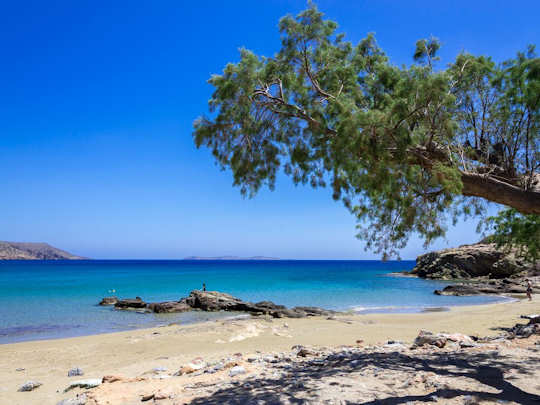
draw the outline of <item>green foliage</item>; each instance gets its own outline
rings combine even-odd
[[[463,204],[461,175],[485,168],[496,144],[503,140],[501,170],[511,167],[514,173],[533,173],[539,161],[539,136],[538,91],[540,66],[533,49],[498,67],[488,58],[462,54],[446,69],[435,69],[440,42],[434,38],[418,41],[414,55],[415,64],[407,68],[392,65],[371,34],[357,44],[346,41],[333,21],[326,20],[316,6],[311,6],[295,17],[289,15],[280,19],[281,49],[272,57],[258,56],[245,49],[240,49],[240,62],[228,64],[220,75],[215,75],[208,81],[216,88],[209,102],[211,115],[201,117],[194,122],[194,140],[197,146],[208,146],[222,168],[230,168],[242,194],[252,196],[262,187],[274,188],[277,175],[282,171],[296,183],[331,188],[333,199],[342,201],[358,220],[360,237],[367,241],[367,247],[387,255],[395,255],[412,233],[421,234],[427,243],[445,234],[447,219],[482,213],[483,206],[477,198]],[[520,125],[512,124],[520,115],[525,117]]]
[[[516,249],[519,255],[532,262],[536,263],[540,257],[540,216],[536,215],[523,215],[519,213],[514,209],[507,209],[499,212],[498,216],[489,217],[488,221],[493,228],[494,234],[489,237],[489,241],[497,243],[501,247],[507,249]]]

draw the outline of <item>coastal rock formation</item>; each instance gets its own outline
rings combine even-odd
[[[469,245],[463,245],[457,248],[446,249],[425,254],[418,257],[416,261],[416,266],[410,273],[422,278],[437,279],[467,279],[475,277],[488,277],[492,279],[499,279],[518,275],[530,271],[534,270],[533,265],[517,257],[512,253],[507,253],[498,248],[496,244],[479,242],[481,243]]]
[[[191,310],[199,310],[212,312],[217,311],[224,311],[247,312],[254,315],[267,315],[277,318],[300,318],[310,316],[328,316],[336,312],[314,307],[295,307],[290,309],[282,305],[278,305],[268,301],[264,301],[256,303],[247,302],[228,294],[216,291],[208,291],[192,290],[189,296],[178,301],[171,301],[156,303],[146,303],[139,297],[132,299],[125,299],[117,300],[116,297],[107,297],[102,299],[99,305],[113,305],[117,309],[145,309],[157,313],[166,313],[183,312]]]
[[[114,304],[115,308],[126,309],[142,309],[147,307],[147,304],[139,297],[134,298],[136,299],[125,299],[119,300]]]
[[[86,259],[83,257],[77,256],[62,250],[53,247],[46,243],[35,243],[13,242],[0,241],[0,260],[77,260]]]
[[[105,297],[100,301],[98,305],[103,306],[114,305],[118,302],[118,298],[113,296],[114,297]]]
[[[449,285],[441,290],[435,290],[434,294],[438,295],[455,296],[485,295],[490,294],[526,294],[526,285],[524,279],[503,279],[501,280],[473,280],[472,282],[461,284]],[[540,285],[537,277],[529,277],[533,285],[533,293],[540,293]]]
[[[155,313],[172,313],[185,312],[193,309],[187,304],[182,300],[178,302],[174,301],[163,302],[159,303],[152,303],[148,304],[148,308]]]

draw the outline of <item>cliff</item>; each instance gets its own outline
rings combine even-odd
[[[83,257],[77,256],[62,250],[53,247],[46,243],[7,242],[5,241],[0,241],[0,260],[75,260],[86,259]]]

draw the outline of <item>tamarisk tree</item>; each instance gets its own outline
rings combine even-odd
[[[445,233],[447,222],[465,215],[481,215],[485,210],[485,201],[497,203],[527,215],[540,215],[540,63],[533,46],[499,65],[488,57],[462,53],[446,69],[437,68],[439,43],[435,37],[418,41],[414,53],[414,63],[407,67],[393,65],[371,34],[355,45],[347,41],[335,22],[328,20],[313,5],[296,17],[286,16],[279,21],[282,48],[272,57],[259,56],[246,49],[240,50],[240,62],[227,64],[222,74],[212,76],[208,82],[216,88],[209,102],[210,114],[194,121],[195,145],[209,147],[220,166],[232,170],[234,182],[244,194],[252,196],[263,186],[274,188],[276,177],[281,171],[291,176],[293,182],[331,188],[334,199],[341,200],[358,219],[359,237],[365,238],[368,247],[386,256],[397,254],[412,233],[420,234],[427,244]]]

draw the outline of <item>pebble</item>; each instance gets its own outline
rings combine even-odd
[[[235,366],[230,370],[229,375],[232,377],[243,374],[246,374],[246,371],[244,367],[240,366]]]
[[[68,377],[79,376],[83,376],[84,374],[83,370],[77,367],[74,367],[68,371]]]
[[[35,381],[27,381],[26,383],[21,386],[18,390],[20,392],[26,392],[31,391],[41,386],[42,384],[42,383]]]

